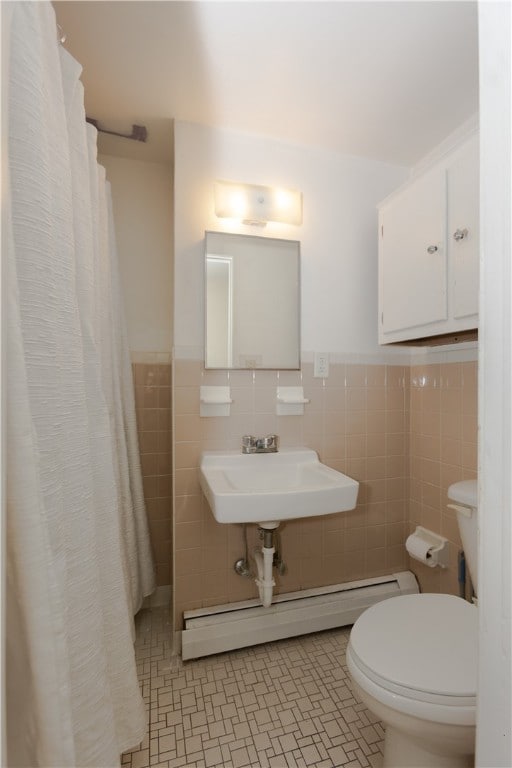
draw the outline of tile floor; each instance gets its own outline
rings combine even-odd
[[[171,655],[168,609],[141,610],[137,618],[136,655],[140,682],[149,717],[149,732],[139,748],[122,756],[122,768],[216,768],[332,768],[339,765],[345,768],[376,768],[381,765],[383,732],[381,725],[352,694],[344,656],[350,628],[343,628],[281,641],[185,662]]]

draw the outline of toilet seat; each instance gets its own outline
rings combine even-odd
[[[430,719],[438,719],[470,725],[475,723],[477,676],[477,608],[456,596],[436,594],[416,594],[396,597],[377,603],[362,614],[353,626],[346,655],[350,671],[357,683],[381,701],[399,710]]]

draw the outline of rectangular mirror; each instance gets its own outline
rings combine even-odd
[[[284,369],[296,370],[300,368],[300,242],[294,241],[219,232],[205,232],[205,286],[206,308],[205,367],[221,369]]]

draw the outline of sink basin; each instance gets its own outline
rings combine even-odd
[[[315,451],[304,448],[292,449],[283,449],[276,453],[260,454],[209,451],[203,453],[200,466],[200,484],[218,523],[256,523],[269,525],[284,520],[328,514],[350,510],[355,507],[359,485],[357,481],[321,463]]]

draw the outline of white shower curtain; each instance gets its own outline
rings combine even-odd
[[[8,177],[3,214],[4,263],[6,423],[6,690],[8,766],[88,767],[118,766],[120,753],[142,741],[146,728],[145,714],[136,675],[133,647],[133,613],[155,586],[140,477],[130,365],[124,332],[116,252],[104,173],[96,164],[95,129],[86,126],[79,64],[58,44],[54,11],[49,2],[3,3],[3,26],[7,25],[8,57],[3,53],[2,90],[7,89],[7,101],[2,118],[8,158],[3,155],[2,172]]]

